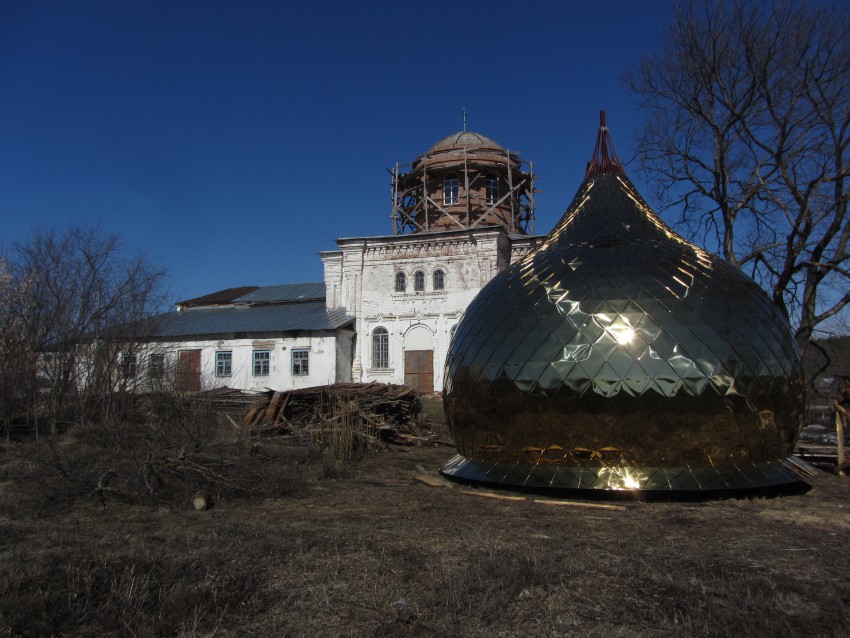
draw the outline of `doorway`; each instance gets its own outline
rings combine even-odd
[[[179,350],[178,355],[176,386],[178,391],[191,392],[199,392],[201,388],[201,349],[194,349],[192,350]]]
[[[432,394],[434,390],[433,350],[405,350],[404,373],[405,385],[412,387],[420,394]]]

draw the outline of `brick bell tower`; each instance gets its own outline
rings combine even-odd
[[[534,208],[533,165],[529,162],[527,168],[516,153],[511,152],[493,140],[474,132],[464,130],[441,140],[406,167],[395,166],[392,170],[392,228],[395,235],[500,226],[510,235],[522,235],[533,234]]]

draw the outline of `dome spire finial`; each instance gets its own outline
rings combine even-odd
[[[586,173],[585,178],[602,174],[616,174],[625,175],[625,172],[616,154],[606,123],[605,110],[600,110],[600,126],[592,159],[589,164]]]

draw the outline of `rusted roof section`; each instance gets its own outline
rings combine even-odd
[[[354,322],[354,317],[348,315],[345,309],[328,310],[323,300],[259,305],[235,305],[223,307],[195,308],[170,312],[156,317],[154,325],[149,331],[149,339],[201,336],[211,335],[226,336],[239,334],[280,333],[299,331],[310,331],[333,330]]]
[[[490,138],[474,132],[462,131],[446,137],[436,143],[428,152],[467,148],[496,149],[505,152],[505,148]]]
[[[324,300],[326,290],[324,282],[317,282],[313,283],[304,283],[263,286],[236,299],[234,303],[266,303],[315,300]]]
[[[183,308],[189,308],[203,306],[207,306],[222,305],[232,303],[238,298],[253,292],[260,288],[259,286],[244,286],[225,289],[205,295],[187,300],[177,302],[177,306]]]

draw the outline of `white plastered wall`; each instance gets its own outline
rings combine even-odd
[[[458,324],[466,308],[484,285],[510,263],[524,256],[538,239],[529,236],[512,241],[501,229],[488,228],[459,232],[446,232],[387,237],[338,239],[340,250],[321,253],[324,265],[328,307],[344,307],[355,316],[357,337],[352,359],[352,380],[404,383],[404,349],[434,349],[434,391],[441,391],[444,385],[444,365],[453,327]],[[389,366],[384,369],[376,368],[372,359],[372,334],[377,327],[386,328],[389,338]],[[431,333],[431,347],[406,343],[406,336],[415,325],[425,328]],[[433,290],[433,274],[438,268],[446,274],[444,290]],[[414,274],[418,269],[425,273],[425,290],[414,291]],[[395,291],[395,275],[404,272],[408,288],[403,292]]]
[[[176,370],[179,350],[201,350],[201,390],[207,390],[223,386],[246,390],[284,390],[330,384],[340,380],[349,380],[348,364],[342,369],[342,379],[337,376],[338,362],[350,360],[351,336],[349,331],[348,336],[339,340],[333,335],[319,336],[315,335],[245,339],[216,339],[150,343],[139,353],[138,368],[138,384],[142,384],[145,377],[150,354],[161,353],[165,355],[165,370]],[[257,350],[266,350],[270,352],[269,375],[253,375],[253,353]],[[292,375],[292,350],[308,350],[308,375]],[[232,354],[230,375],[216,376],[216,352],[228,352]]]

